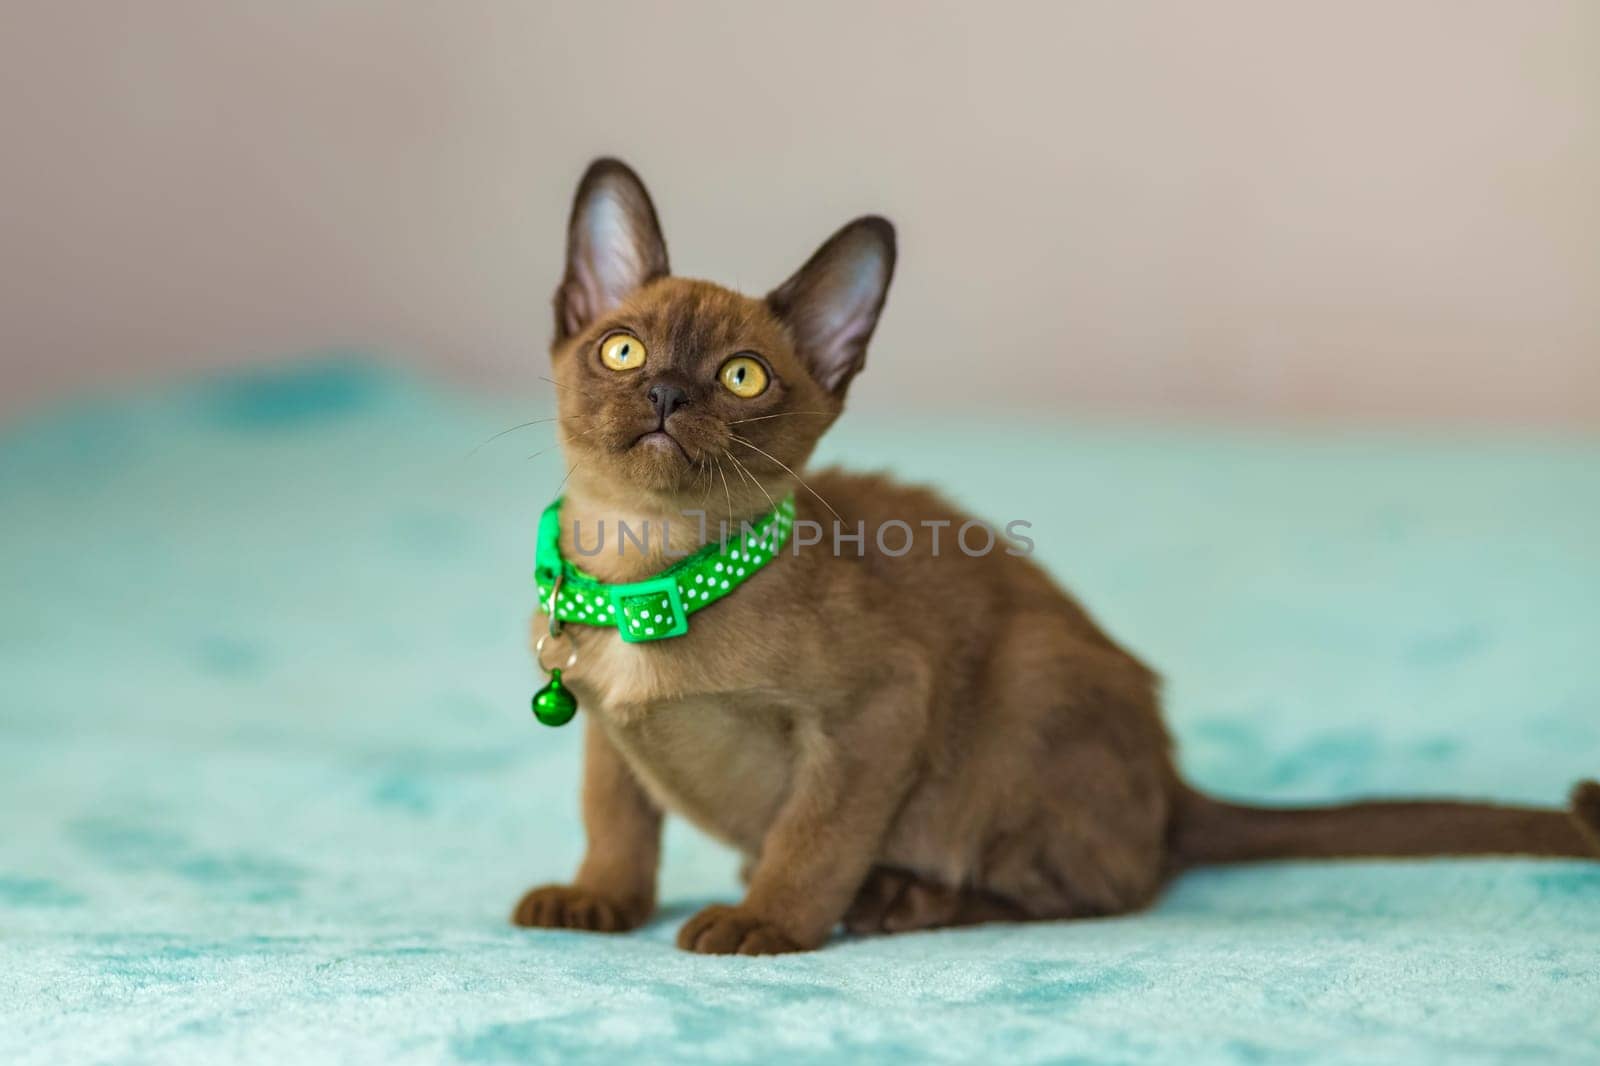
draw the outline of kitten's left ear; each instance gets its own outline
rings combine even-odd
[[[580,181],[569,220],[566,272],[554,298],[557,341],[574,335],[621,302],[632,290],[669,273],[666,248],[654,207],[644,185],[632,169],[617,159],[601,158],[591,164]]]
[[[885,301],[896,258],[895,228],[884,218],[869,215],[849,223],[831,237],[798,272],[767,296],[768,305],[794,332],[799,352],[817,381],[834,394],[842,396],[851,379],[863,366],[867,346]]]

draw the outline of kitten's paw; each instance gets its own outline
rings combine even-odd
[[[564,885],[546,885],[531,890],[518,902],[511,919],[513,924],[524,927],[555,928],[605,932],[622,932],[638,927],[648,916],[649,908],[635,904],[631,905],[584,888]]]
[[[680,930],[677,940],[679,948],[698,953],[756,955],[787,953],[805,950],[802,946],[770,922],[739,906],[712,905],[698,912]]]
[[[1031,917],[1023,909],[999,897],[970,889],[958,890],[898,869],[875,866],[863,883],[844,918],[846,930],[857,935],[892,933],[1002,921],[1020,921]]]
[[[902,932],[951,925],[960,913],[962,901],[959,893],[946,887],[922,880],[904,871],[879,867],[872,870],[843,919],[847,930],[856,935]]]

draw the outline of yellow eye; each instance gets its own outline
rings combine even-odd
[[[764,392],[768,384],[768,375],[762,364],[756,359],[746,356],[737,356],[724,363],[719,373],[719,377],[722,383],[730,392],[742,398],[753,398]]]
[[[608,337],[603,342],[600,355],[603,363],[609,368],[616,371],[624,371],[633,370],[643,366],[646,360],[646,348],[638,338],[628,333],[619,333]]]

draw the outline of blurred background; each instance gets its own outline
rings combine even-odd
[[[376,352],[498,390],[538,392],[569,197],[582,167],[598,153],[626,157],[655,192],[676,270],[763,293],[851,215],[881,211],[901,228],[902,264],[869,369],[854,392],[857,409],[1018,408],[1192,420],[1334,420],[1574,427],[1600,421],[1600,11],[1591,0],[1307,4],[1237,0],[1200,4],[1050,3],[502,3],[9,0],[0,10],[0,415],[97,385],[343,347]]]

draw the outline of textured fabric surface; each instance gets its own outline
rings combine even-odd
[[[985,928],[836,943],[810,956],[758,959],[693,958],[672,947],[674,928],[702,903],[736,897],[735,860],[681,824],[668,831],[661,916],[643,932],[619,937],[513,930],[505,915],[526,886],[568,876],[581,852],[575,800],[579,730],[537,728],[526,706],[537,680],[525,648],[536,521],[562,474],[546,425],[483,440],[542,411],[469,401],[357,360],[334,359],[90,401],[6,426],[0,444],[0,1063],[723,1062],[782,1055],[783,1062],[1591,1062],[1600,1060],[1600,864],[1448,861],[1241,868],[1189,876],[1150,913],[1118,920]],[[827,443],[824,457],[935,482],[990,518],[1031,520],[1039,554],[1117,634],[1164,672],[1184,768],[1203,786],[1270,800],[1323,800],[1358,793],[1448,793],[1558,803],[1574,778],[1600,773],[1600,443],[883,422],[856,410]]]

